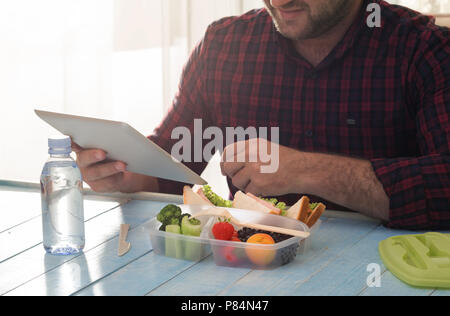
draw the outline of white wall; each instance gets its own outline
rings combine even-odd
[[[47,157],[47,137],[56,132],[38,119],[33,112],[34,108],[126,121],[144,134],[149,134],[160,121],[170,105],[176,91],[182,67],[192,46],[201,39],[208,24],[224,16],[239,14],[244,6],[240,0],[72,0],[0,0],[0,70],[0,178],[24,180],[37,182],[43,164]]]

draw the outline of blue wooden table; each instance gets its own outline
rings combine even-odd
[[[392,230],[383,227],[380,223],[358,215],[335,212],[327,212],[322,219],[321,227],[313,237],[311,250],[291,263],[274,270],[267,271],[232,268],[216,266],[211,255],[200,262],[183,261],[156,255],[152,250],[143,227],[144,223],[155,216],[162,207],[168,203],[167,198],[153,201],[90,197],[85,198],[86,246],[82,255],[64,257],[47,255],[42,246],[42,237],[40,201],[39,191],[33,189],[8,186],[0,183],[0,295],[155,295],[230,295],[234,296],[283,295],[449,295],[450,291],[413,288],[396,279],[383,265],[378,253],[378,243],[388,237],[412,232]],[[123,222],[131,225],[128,240],[133,246],[124,257],[117,257],[119,227]],[[367,282],[377,264],[380,269],[381,277],[379,287]],[[173,203],[180,203],[180,197],[173,196]]]

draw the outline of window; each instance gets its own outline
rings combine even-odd
[[[261,0],[40,0],[0,1],[0,38],[2,45],[0,52],[0,162],[0,178],[23,180],[37,182],[43,164],[47,156],[47,137],[56,131],[37,118],[33,112],[33,108],[126,121],[145,135],[151,134],[169,107],[176,91],[181,71],[190,51],[202,37],[208,24],[224,16],[235,15],[264,5]],[[405,5],[425,12],[450,13],[450,0],[399,0],[390,2]]]
[[[442,13],[442,14],[446,13],[450,13],[450,0],[390,0],[388,2],[402,5],[424,13],[430,13],[437,14]]]
[[[176,91],[181,71],[191,49],[201,38],[208,24],[220,17],[242,13],[243,4],[240,0],[55,0],[0,1],[0,38],[2,45],[0,52],[0,152],[0,178],[23,180],[37,182],[47,155],[47,137],[56,132],[35,116],[33,108],[125,121],[145,135],[151,134],[169,107]]]

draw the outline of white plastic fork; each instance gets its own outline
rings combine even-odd
[[[241,222],[232,216],[232,215],[228,210],[219,208],[210,208],[207,210],[203,211],[191,216],[190,218],[194,218],[202,216],[215,216],[224,217],[230,220],[230,222],[238,226],[246,227],[259,230],[263,230],[278,233],[299,237],[304,238],[308,238],[311,234],[307,232],[279,227],[260,224],[252,223],[245,223]]]
[[[120,256],[120,257],[124,255],[130,250],[131,246],[132,245],[128,242],[126,242],[127,235],[129,230],[130,226],[129,224],[121,224],[120,229],[119,239],[118,256]]]

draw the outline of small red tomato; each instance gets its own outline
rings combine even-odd
[[[213,226],[212,230],[213,236],[214,234],[215,239],[222,240],[231,240],[233,235],[235,231],[234,227],[228,222],[218,222]]]
[[[227,261],[231,263],[237,263],[238,259],[238,258],[234,252],[235,247],[231,247],[225,246],[227,247],[223,247],[222,254],[223,256],[226,260]]]

